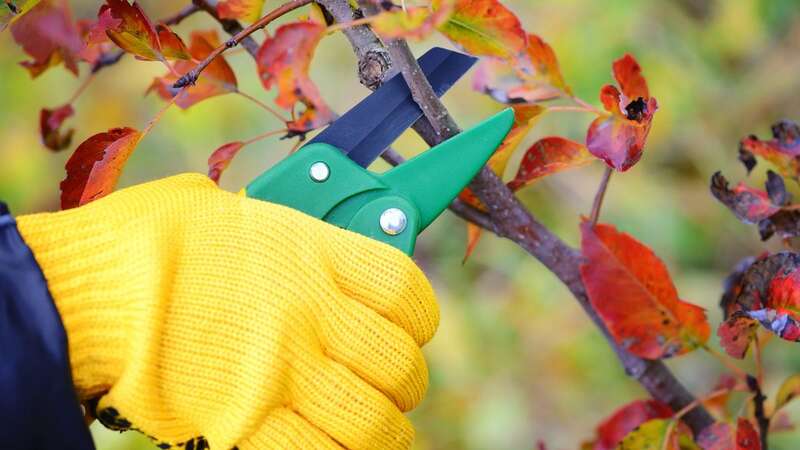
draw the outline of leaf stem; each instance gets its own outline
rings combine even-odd
[[[175,103],[179,96],[181,96],[185,91],[185,87],[175,94],[167,104],[149,121],[145,127],[142,132],[142,136],[148,134],[151,129],[159,122],[166,111]]]
[[[376,16],[369,16],[347,22],[341,23],[336,23],[329,26],[326,30],[326,34],[331,34],[338,31],[357,26],[370,24],[376,20]]]
[[[94,78],[94,72],[91,72],[86,78],[79,86],[66,103],[71,104],[76,101],[78,97],[82,94]]]
[[[603,201],[613,170],[611,167],[606,166],[604,173],[594,199],[590,217],[590,222],[592,226],[596,225],[598,220]]]
[[[585,112],[594,113],[598,112],[595,109],[582,106],[556,105],[558,106],[552,106],[546,107],[546,111],[551,112]]]
[[[700,347],[720,362],[724,366],[738,377],[744,380],[747,378],[748,374],[742,369],[732,363],[729,358],[722,354],[718,352],[706,344],[705,344]]]
[[[577,104],[587,110],[595,113],[599,115],[606,115],[607,113],[599,109],[578,97],[576,96],[571,96],[570,99]]]
[[[200,74],[214,59],[227,50],[236,46],[245,38],[249,36],[256,31],[263,28],[268,24],[274,20],[293,10],[308,4],[313,0],[292,0],[271,11],[267,14],[251,25],[239,32],[230,39],[212,51],[207,57],[191,70],[177,80],[173,85],[174,88],[180,88],[185,86],[194,84],[197,80]]]
[[[764,379],[764,373],[762,353],[761,343],[758,336],[758,333],[756,332],[754,337],[753,348],[753,354],[756,370],[756,378],[759,385],[763,385]]]
[[[244,146],[249,145],[253,143],[266,138],[272,136],[279,134],[288,132],[288,129],[277,129],[279,130],[274,130],[266,132],[251,138],[242,142]]]
[[[252,102],[261,108],[267,111],[274,116],[283,122],[287,122],[290,120],[280,113],[280,112],[254,97],[242,91],[237,89],[235,93]]]

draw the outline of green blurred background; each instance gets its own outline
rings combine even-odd
[[[539,34],[554,47],[566,79],[579,96],[596,104],[600,86],[611,81],[611,61],[629,51],[637,57],[659,106],[643,160],[629,172],[612,178],[602,217],[651,246],[666,261],[682,297],[707,308],[713,328],[720,322],[717,304],[723,278],[739,258],[779,247],[779,242],[760,243],[755,229],[738,223],[708,192],[708,180],[717,169],[736,182],[746,177],[736,158],[737,141],[751,132],[768,138],[770,124],[782,118],[800,120],[800,0],[677,0],[673,1],[507,0],[528,31]],[[646,395],[636,382],[627,379],[608,346],[564,287],[541,265],[511,243],[486,234],[471,258],[462,265],[466,226],[448,212],[420,238],[416,257],[436,286],[443,314],[439,332],[425,350],[430,365],[431,385],[427,398],[411,415],[418,431],[416,449],[530,449],[541,439],[551,449],[574,449],[593,435],[595,425],[621,404]],[[142,127],[164,103],[154,96],[142,96],[152,77],[163,73],[163,66],[126,57],[116,66],[103,71],[75,105],[77,114],[66,123],[77,129],[71,150],[53,155],[38,142],[38,109],[63,104],[80,82],[60,67],[33,81],[17,63],[26,58],[6,31],[0,37],[0,195],[16,214],[57,209],[64,164],[74,146],[92,134],[117,126]],[[187,171],[205,172],[207,156],[219,145],[282,127],[277,121],[239,96],[231,95],[205,101],[184,112],[173,107],[139,146],[122,175],[120,187]],[[537,217],[575,246],[579,216],[588,212],[603,166],[598,163],[553,176],[520,193]],[[312,65],[312,76],[335,111],[344,111],[368,93],[355,79],[356,62],[344,37],[339,33],[323,40]],[[235,191],[287,153],[293,142],[268,139],[245,149],[222,177],[222,186]],[[694,393],[708,392],[723,369],[717,361],[700,351],[667,363]],[[465,128],[501,107],[472,89],[465,79],[444,100],[459,123]],[[800,347],[773,339],[767,350],[768,393],[772,393],[785,376],[800,371]],[[558,113],[544,116],[522,147],[545,135],[557,134],[583,141],[590,115]],[[276,94],[262,89],[248,54],[238,51],[227,58],[237,71],[242,90],[268,102]],[[133,433],[118,434],[93,426],[99,449],[151,449],[149,441]],[[153,19],[175,12],[186,3],[145,0],[140,3]],[[192,29],[218,27],[200,13],[175,28],[183,37]],[[774,434],[773,449],[800,449],[800,433]],[[408,132],[395,145],[408,156],[425,148],[417,137]],[[76,17],[93,17],[99,1],[73,1]],[[430,45],[449,45],[441,37],[413,46],[418,55]],[[765,167],[761,164],[748,181],[761,186]],[[788,409],[800,421],[800,405]]]

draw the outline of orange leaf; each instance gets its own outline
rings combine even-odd
[[[63,62],[66,68],[74,74],[78,74],[79,53],[83,46],[82,40],[78,27],[73,21],[71,12],[66,1],[59,1],[43,0],[26,14],[22,16],[11,25],[11,33],[15,40],[32,59],[21,63],[29,72],[33,79],[46,70]]]
[[[462,260],[462,265],[470,257],[479,241],[482,234],[482,229],[481,227],[470,222],[467,222],[467,244],[464,256]]]
[[[521,162],[517,173],[514,179],[508,183],[509,188],[515,191],[529,185],[540,178],[549,175],[568,169],[581,166],[593,161],[594,157],[589,153],[585,146],[577,142],[559,136],[550,136],[541,139],[532,145],[526,152]]]
[[[636,400],[620,408],[602,422],[597,428],[597,437],[591,450],[614,450],[626,435],[642,424],[652,419],[665,418],[670,418],[673,414],[672,410],[666,405],[655,400]]]
[[[424,39],[449,18],[453,11],[455,1],[451,0],[433,1],[430,6],[403,8],[396,8],[390,11],[384,11],[375,16],[371,24],[373,30],[385,39],[405,38],[419,40]]]
[[[473,78],[473,88],[491,96],[496,100],[502,103],[517,103],[522,102],[533,103],[557,98],[565,94],[570,94],[571,90],[564,82],[556,56],[551,47],[536,34],[528,34],[526,52],[522,55],[509,60],[497,58],[485,58],[480,61]]]
[[[277,29],[275,36],[266,39],[260,48],[257,57],[257,63],[259,75],[265,88],[278,87],[278,95],[275,100],[276,104],[285,109],[292,110],[298,102],[306,106],[300,116],[286,124],[290,132],[301,134],[326,124],[333,119],[333,114],[322,98],[316,86],[308,76],[309,68],[314,52],[326,29],[324,25],[315,22],[301,21],[283,25]]]
[[[453,12],[446,21],[439,26],[439,30],[455,43],[464,48],[464,50],[477,56],[492,56],[502,58],[510,58],[519,54],[524,50],[526,43],[526,35],[517,16],[497,0],[455,0]]]
[[[611,225],[599,224],[593,228],[585,219],[581,226],[582,240],[581,245],[585,263],[581,265],[581,273],[590,302],[603,320],[617,343],[639,357],[650,359],[658,359],[683,354],[705,343],[711,333],[703,308],[680,300],[665,265],[650,249],[627,234],[619,232]]]
[[[257,21],[261,16],[262,9],[265,2],[264,0],[221,0],[217,5],[217,12],[220,18],[225,19],[230,19],[243,20],[250,23]]]
[[[40,111],[40,132],[43,144],[49,149],[55,151],[62,150],[69,146],[75,129],[70,129],[62,133],[60,129],[63,122],[74,114],[74,110],[70,104],[66,104],[52,110],[44,108]]]
[[[749,173],[756,164],[755,155],[762,157],[773,164],[785,175],[800,180],[800,126],[790,121],[781,121],[772,126],[773,139],[760,141],[756,136],[749,136],[740,141],[739,158],[745,165]]]
[[[66,164],[67,177],[60,183],[61,193],[61,209],[67,209],[79,206],[111,193],[115,187],[123,167],[141,139],[142,133],[134,129],[126,127],[113,129],[92,136],[79,145]]]
[[[99,29],[95,34],[104,28],[108,37],[122,49],[133,54],[140,59],[154,61],[164,61],[168,58],[173,59],[189,59],[189,54],[180,38],[163,24],[156,28],[137,3],[130,4],[125,0],[106,0],[106,4],[101,7],[98,13],[98,25]]]
[[[182,109],[186,109],[199,102],[208,98],[237,91],[238,82],[234,72],[221,54],[209,64],[194,84],[185,88],[183,93],[177,98],[175,103]],[[220,43],[216,30],[209,31],[193,31],[190,37],[189,51],[193,59],[202,60],[210,54]],[[172,88],[173,83],[179,78],[173,73],[169,71],[166,75],[155,79],[147,91],[155,90],[162,99],[169,100],[181,90]],[[195,65],[192,61],[177,61],[173,68],[178,75],[183,75],[193,69]]]
[[[208,176],[217,183],[219,183],[219,179],[222,173],[229,165],[232,160],[245,144],[244,142],[238,141],[234,141],[223,145],[216,149],[208,158]]]
[[[656,99],[649,96],[646,82],[641,75],[641,69],[632,56],[627,54],[613,63],[614,76],[622,89],[622,93],[615,86],[607,85],[602,88],[600,98],[608,114],[594,120],[587,131],[586,142],[588,150],[597,157],[605,161],[608,166],[620,171],[626,171],[640,160],[651,125],[652,119],[658,107]]]

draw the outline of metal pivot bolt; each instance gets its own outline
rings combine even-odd
[[[330,174],[330,168],[324,161],[319,161],[312,164],[309,169],[309,175],[313,181],[318,182],[324,182],[329,178]]]
[[[397,235],[403,232],[407,225],[407,218],[405,213],[401,209],[395,208],[389,208],[382,212],[379,220],[381,228],[387,235]]]

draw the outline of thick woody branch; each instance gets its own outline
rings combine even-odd
[[[366,24],[344,28],[342,31],[349,41],[356,54],[358,61],[358,74],[361,84],[372,90],[380,86],[383,81],[395,74],[397,70],[393,70],[389,53],[378,38]],[[361,18],[360,12],[354,11],[347,1],[335,0],[316,0],[316,2],[326,10],[336,22],[344,24]]]
[[[540,261],[565,284],[609,342],[623,365],[627,374],[635,379],[656,399],[668,404],[673,410],[677,411],[691,404],[696,399],[675,377],[661,361],[651,361],[638,358],[616,344],[602,320],[589,302],[580,274],[581,255],[578,251],[568,246],[549,230],[535,219],[491,169],[484,167],[469,186],[488,208],[490,224],[483,220],[479,224],[501,237],[510,239]],[[388,45],[393,62],[403,75],[414,96],[431,125],[428,132],[419,134],[430,145],[435,145],[459,133],[459,128],[435,93],[403,40],[393,40]],[[683,418],[696,434],[713,423],[713,417],[701,406],[697,406]],[[361,7],[371,13],[374,6],[366,0],[362,0]],[[466,211],[459,203],[454,211],[461,216]],[[339,0],[346,4],[347,0]]]

